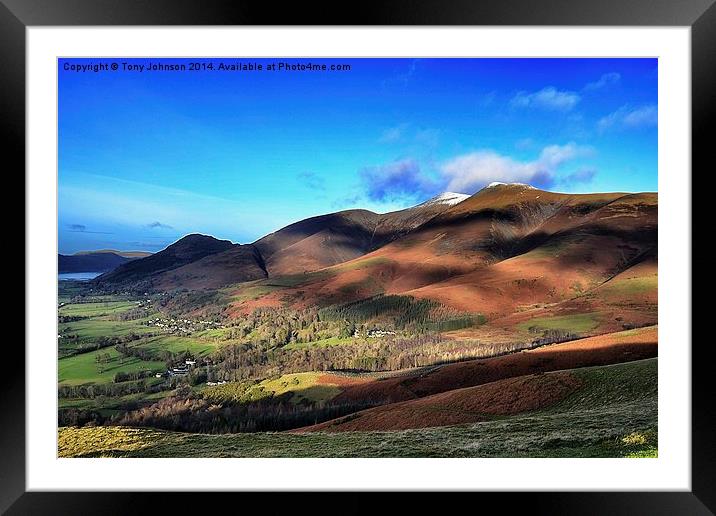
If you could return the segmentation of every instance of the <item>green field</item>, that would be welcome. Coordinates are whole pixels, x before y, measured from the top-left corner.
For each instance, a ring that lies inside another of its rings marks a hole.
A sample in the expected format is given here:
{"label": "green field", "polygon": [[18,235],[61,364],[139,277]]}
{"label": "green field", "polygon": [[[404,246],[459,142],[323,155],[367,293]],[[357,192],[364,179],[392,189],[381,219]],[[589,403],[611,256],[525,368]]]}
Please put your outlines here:
{"label": "green field", "polygon": [[98,318],[91,318],[65,323],[60,323],[57,330],[61,336],[58,340],[58,347],[60,359],[69,355],[93,347],[92,345],[101,337],[123,337],[131,334],[144,335],[155,333],[157,329],[141,324],[148,319],[140,319],[128,321],[115,321]]}
{"label": "green field", "polygon": [[248,282],[240,285],[238,291],[234,291],[233,295],[233,299],[237,301],[243,301],[256,299],[275,291],[298,286],[311,280],[315,281],[329,278],[335,274],[335,271],[325,270],[321,270],[313,272],[280,276],[269,279],[258,280],[253,282]]}
{"label": "green field", "polygon": [[327,401],[339,394],[342,390],[335,385],[317,384],[319,378],[324,373],[312,372],[281,375],[278,379],[267,379],[255,384],[239,383],[233,382],[216,386],[210,386],[200,389],[203,396],[217,403],[226,402],[245,402],[256,401],[266,398],[290,395],[289,399],[290,403],[300,403],[305,401],[313,403]]}
{"label": "green field", "polygon": [[658,444],[657,425],[657,358],[617,365],[573,370],[584,382],[581,388],[557,404],[539,411],[468,425],[390,432],[363,432],[295,434],[287,433],[265,433],[220,435],[192,434],[115,427],[61,428],[59,435],[59,456],[105,457],[639,457],[656,457]]}
{"label": "green field", "polygon": [[137,303],[132,301],[108,301],[106,302],[79,303],[67,304],[59,308],[59,315],[68,316],[99,317],[97,316],[111,315],[123,312],[133,308],[137,307]]}
{"label": "green field", "polygon": [[77,335],[80,341],[90,341],[101,336],[123,336],[132,333],[140,334],[157,332],[157,329],[144,325],[148,318],[139,319],[127,321],[117,321],[98,318],[91,318],[59,324],[59,330],[61,334],[65,333]]}
{"label": "green field", "polygon": [[[88,410],[97,410],[103,415],[113,415],[124,411],[124,409],[128,404],[133,402],[138,404],[155,402],[167,396],[171,395],[172,391],[160,391],[155,393],[147,393],[143,392],[114,397],[80,398],[60,398],[58,401],[58,408],[63,409],[74,408]],[[149,385],[154,385],[162,382],[162,379],[150,378],[143,380]]]}
{"label": "green field", "polygon": [[258,284],[260,285],[256,285],[242,286],[236,295],[234,295],[233,300],[238,301],[245,301],[254,300],[266,295],[274,291],[283,289],[283,286]]}
{"label": "green field", "polygon": [[155,333],[156,329],[145,324],[155,312],[147,310],[147,317],[125,321],[115,320],[116,315],[137,307],[136,301],[110,301],[66,304],[58,309],[58,315],[69,317],[83,317],[76,321],[58,323],[58,344],[59,354],[61,358],[71,354],[93,348],[92,344],[96,342],[100,337],[124,337],[131,334],[143,335]]}
{"label": "green field", "polygon": [[[147,310],[145,317],[123,321],[117,320],[116,315],[138,307],[137,302],[124,300],[106,301],[101,302],[75,303],[62,306],[57,310],[60,316],[84,317],[78,320],[58,324],[59,373],[58,377],[59,385],[112,384],[116,374],[145,371],[158,372],[166,370],[165,356],[161,352],[177,354],[187,351],[195,356],[208,354],[218,346],[217,338],[201,338],[163,334],[161,329],[147,325],[147,321],[159,314],[153,310]],[[126,342],[127,346],[148,349],[151,360],[142,360],[137,357],[123,357],[112,344],[96,349],[101,343],[101,338],[119,338],[129,336],[133,333],[139,337]],[[63,400],[60,407],[92,408],[96,406],[95,400]],[[117,398],[110,401],[108,406],[120,406],[123,402],[151,399],[153,395],[143,394],[134,398]],[[98,356],[110,358],[100,363],[96,360]],[[150,378],[147,383],[154,383],[156,379]]]}
{"label": "green field", "polygon": [[649,276],[644,276],[628,278],[621,278],[604,283],[599,289],[599,293],[607,295],[624,296],[644,294],[651,292],[656,292],[658,287],[658,279],[656,274]]}
{"label": "green field", "polygon": [[216,349],[217,345],[211,340],[204,340],[192,337],[188,337],[169,335],[164,336],[152,337],[141,341],[136,345],[151,351],[156,352],[165,350],[174,353],[181,353],[187,351],[194,355],[204,355]]}
{"label": "green field", "polygon": [[86,290],[87,286],[87,282],[83,281],[67,280],[58,281],[58,303],[68,303],[76,296],[83,294]]}
{"label": "green field", "polygon": [[520,330],[527,331],[531,328],[535,328],[539,330],[562,330],[580,334],[588,332],[599,325],[598,312],[591,312],[560,316],[534,318],[516,325]]}
{"label": "green field", "polygon": [[[123,358],[113,347],[109,347],[95,351],[62,358],[58,361],[58,380],[60,384],[72,385],[111,383],[116,373],[121,372],[128,373],[146,370],[154,372],[164,371],[167,367],[163,361],[143,361],[135,357]],[[96,362],[97,355],[106,355],[110,355],[110,361],[101,365]]]}

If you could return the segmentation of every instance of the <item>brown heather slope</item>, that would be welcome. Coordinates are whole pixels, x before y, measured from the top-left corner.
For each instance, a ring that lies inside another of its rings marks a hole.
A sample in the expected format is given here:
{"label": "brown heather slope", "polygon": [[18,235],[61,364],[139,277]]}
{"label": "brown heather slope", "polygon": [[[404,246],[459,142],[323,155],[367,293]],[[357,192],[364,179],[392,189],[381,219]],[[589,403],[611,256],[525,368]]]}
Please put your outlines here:
{"label": "brown heather slope", "polygon": [[155,277],[163,272],[177,268],[210,255],[225,251],[235,246],[231,241],[217,239],[208,235],[192,234],[184,237],[161,251],[146,257],[132,260],[107,273],[101,275],[93,280],[95,284],[111,286],[129,284],[140,282],[150,282]]}
{"label": "brown heather slope", "polygon": [[[500,243],[492,236],[484,246],[493,248],[496,261],[470,272],[405,293],[418,297],[436,299],[446,304],[469,311],[479,311],[490,317],[497,317],[511,313],[518,307],[542,303],[554,303],[564,301],[596,287],[640,260],[656,247],[656,206],[651,204],[633,206],[630,199],[620,198],[588,215],[574,216],[574,206],[563,207],[547,221],[520,241],[516,239],[510,244],[505,238]],[[529,249],[529,241],[540,243]]]}
{"label": "brown heather slope", "polygon": [[[516,185],[503,185],[484,189],[466,200],[433,217],[414,230],[374,251],[353,260],[324,269],[290,286],[272,290],[263,294],[273,303],[299,306],[324,305],[351,301],[375,294],[402,294],[435,300],[460,311],[485,314],[490,319],[496,319],[539,305],[552,305],[564,302],[591,291],[649,257],[656,260],[658,206],[656,194],[559,194]],[[591,301],[597,305],[607,299],[595,294]]]}
{"label": "brown heather slope", "polygon": [[509,378],[542,372],[618,363],[657,356],[658,331],[656,326],[652,326],[556,344],[493,358],[472,360],[444,365],[427,371],[420,371],[403,376],[387,378],[345,387],[343,392],[334,398],[334,402],[370,402],[383,404],[399,402],[457,389],[474,386]]}
{"label": "brown heather slope", "polygon": [[263,257],[270,276],[301,273],[340,263],[337,260],[356,258],[364,254],[371,248],[374,229],[379,216],[367,210],[348,210],[346,211],[313,217],[291,224],[254,242]]}
{"label": "brown heather slope", "polygon": [[212,289],[268,277],[309,272],[345,262],[364,255],[409,232],[450,207],[446,204],[429,202],[403,210],[379,215],[367,210],[349,210],[310,218],[294,223],[264,237],[252,244],[240,245],[203,235],[188,235],[154,255],[144,256],[134,264],[119,267],[111,273],[104,274],[95,281],[102,285],[109,286],[142,284],[144,288],[153,288],[166,291],[182,288],[195,289]]}
{"label": "brown heather slope", "polygon": [[294,223],[264,237],[254,243],[261,253],[266,263],[267,271],[271,277],[309,272],[342,263],[359,257],[403,236],[439,214],[449,209],[450,205],[431,201],[400,211],[379,214],[366,210],[349,210],[313,217]]}
{"label": "brown heather slope", "polygon": [[581,382],[569,372],[560,371],[546,374],[536,374],[505,379],[477,386],[454,390],[418,399],[386,405],[365,410],[349,416],[340,418],[297,430],[299,432],[386,431],[445,426],[472,423],[483,421],[493,415],[509,415],[536,410],[556,403],[579,388]]}
{"label": "brown heather slope", "polygon": [[153,287],[165,291],[181,288],[185,288],[193,290],[214,289],[239,282],[250,281],[268,277],[262,257],[254,245],[248,245],[236,245],[225,251],[209,255],[177,268],[161,273],[152,279]]}

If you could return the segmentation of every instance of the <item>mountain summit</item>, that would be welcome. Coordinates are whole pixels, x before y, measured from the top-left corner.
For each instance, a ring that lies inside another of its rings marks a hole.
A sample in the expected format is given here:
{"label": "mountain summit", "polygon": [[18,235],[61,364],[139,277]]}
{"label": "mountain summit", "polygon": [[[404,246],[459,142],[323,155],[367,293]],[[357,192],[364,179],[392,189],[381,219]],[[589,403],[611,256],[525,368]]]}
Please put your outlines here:
{"label": "mountain summit", "polygon": [[236,246],[228,240],[220,240],[210,236],[198,234],[189,234],[161,251],[147,257],[127,262],[113,270],[98,277],[96,282],[115,284],[128,283],[147,279],[153,275],[177,268],[215,253],[221,252]]}
{"label": "mountain summit", "polygon": [[484,188],[493,188],[503,186],[514,186],[519,187],[536,190],[536,188],[528,184],[516,182],[510,183],[500,182],[496,181],[489,184]]}
{"label": "mountain summit", "polygon": [[415,206],[415,208],[428,206],[439,205],[446,205],[451,206],[459,203],[471,196],[464,194],[460,193],[448,192],[444,192],[422,203]]}

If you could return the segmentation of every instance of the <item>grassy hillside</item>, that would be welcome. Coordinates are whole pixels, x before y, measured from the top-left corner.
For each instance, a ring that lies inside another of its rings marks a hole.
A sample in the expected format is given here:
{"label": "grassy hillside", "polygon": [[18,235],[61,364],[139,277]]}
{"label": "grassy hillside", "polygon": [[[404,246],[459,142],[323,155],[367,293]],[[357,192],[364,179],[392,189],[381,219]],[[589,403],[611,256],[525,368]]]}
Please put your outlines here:
{"label": "grassy hillside", "polygon": [[265,433],[222,435],[188,434],[115,427],[61,428],[59,436],[59,455],[65,457],[93,457],[98,456],[121,457],[655,457],[657,453],[657,358],[642,361],[570,371],[582,381],[580,388],[554,405],[532,412],[512,416],[500,417],[474,424],[392,432],[351,432],[331,434],[321,432],[304,434],[288,433]]}
{"label": "grassy hillside", "polygon": [[215,386],[209,386],[201,389],[202,395],[209,400],[219,403],[226,401],[239,401],[244,402],[255,401],[267,398],[284,397],[291,403],[296,404],[306,400],[313,403],[317,402],[328,401],[341,392],[337,384],[331,382],[331,375],[314,372],[286,374],[274,379],[267,379],[254,384],[232,382]]}
{"label": "grassy hillside", "polygon": [[90,383],[112,383],[117,373],[132,373],[142,371],[160,372],[166,369],[165,363],[161,361],[144,361],[134,357],[122,357],[115,348],[110,347],[95,351],[75,355],[59,360],[59,371],[58,380],[60,384],[71,385],[78,385]]}

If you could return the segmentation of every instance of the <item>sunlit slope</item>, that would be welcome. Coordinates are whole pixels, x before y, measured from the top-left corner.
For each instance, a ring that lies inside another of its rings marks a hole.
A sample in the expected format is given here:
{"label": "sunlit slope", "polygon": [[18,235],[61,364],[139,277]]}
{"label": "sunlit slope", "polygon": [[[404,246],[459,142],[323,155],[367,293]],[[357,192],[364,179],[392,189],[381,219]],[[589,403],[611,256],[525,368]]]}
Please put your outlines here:
{"label": "sunlit slope", "polygon": [[539,305],[554,305],[591,293],[595,303],[610,303],[616,298],[597,288],[629,270],[633,276],[650,275],[656,260],[658,206],[656,194],[558,194],[517,185],[503,185],[485,189],[431,219],[406,235],[356,259],[298,277],[290,285],[282,284],[280,278],[270,278],[265,282],[277,287],[247,300],[249,308],[254,301],[303,306],[335,304],[380,294],[402,294],[431,299],[464,312],[483,313],[493,320]]}

